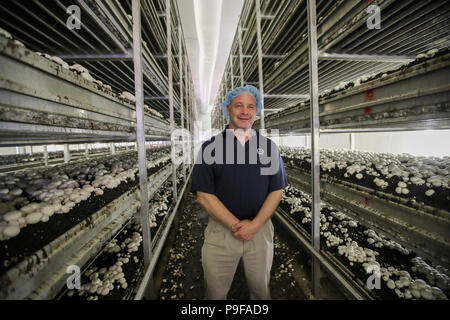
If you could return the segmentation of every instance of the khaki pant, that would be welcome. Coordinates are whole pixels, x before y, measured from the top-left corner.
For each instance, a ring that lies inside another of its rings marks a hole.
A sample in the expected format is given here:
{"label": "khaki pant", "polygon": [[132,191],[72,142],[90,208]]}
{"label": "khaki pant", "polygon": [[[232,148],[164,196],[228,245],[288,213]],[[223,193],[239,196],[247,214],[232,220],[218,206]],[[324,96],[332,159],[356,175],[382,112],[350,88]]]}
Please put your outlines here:
{"label": "khaki pant", "polygon": [[269,219],[251,241],[244,242],[234,237],[232,231],[210,216],[209,222],[205,231],[205,240],[202,249],[202,263],[206,288],[205,299],[218,300],[225,300],[231,284],[240,259],[242,257],[248,286],[250,293],[250,299],[255,300],[271,300],[269,287],[270,275],[273,259],[273,241],[274,229],[271,221]]}

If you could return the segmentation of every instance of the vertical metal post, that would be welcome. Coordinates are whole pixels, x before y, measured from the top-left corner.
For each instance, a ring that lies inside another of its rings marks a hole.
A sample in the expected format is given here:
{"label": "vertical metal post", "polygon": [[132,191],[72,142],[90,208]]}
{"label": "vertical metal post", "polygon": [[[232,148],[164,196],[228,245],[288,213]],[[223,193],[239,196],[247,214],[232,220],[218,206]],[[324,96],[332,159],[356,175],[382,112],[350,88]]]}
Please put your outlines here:
{"label": "vertical metal post", "polygon": [[69,146],[68,144],[64,144],[64,163],[68,163],[70,159],[70,153]]}
{"label": "vertical metal post", "polygon": [[262,106],[260,114],[260,129],[264,130],[265,126],[264,117],[264,91],[263,80],[262,51],[262,46],[261,23],[261,19],[260,0],[255,0],[256,12],[256,17],[257,37],[258,59],[258,67],[259,87],[259,91],[260,89],[262,99],[261,100]]}
{"label": "vertical metal post", "polygon": [[242,43],[242,28],[240,22],[239,23],[238,30],[239,52],[240,73],[241,85],[242,86],[244,86],[243,66],[243,62]]}
{"label": "vertical metal post", "polygon": [[[194,138],[195,131],[195,127],[194,122],[195,121],[194,116],[194,108],[196,108],[196,102],[194,94],[194,86],[192,82],[191,83],[190,85],[191,89],[191,101],[190,118],[191,130]],[[193,159],[192,167],[194,165],[195,153],[194,147],[192,145],[191,152],[191,159]],[[193,139],[193,143],[194,145],[194,141]]]}
{"label": "vertical metal post", "polygon": [[355,150],[355,133],[351,133],[349,134],[350,144],[350,150],[353,150],[351,151]]}
{"label": "vertical metal post", "polygon": [[186,128],[189,132],[190,128],[190,124],[189,122],[190,116],[190,110],[191,106],[190,95],[191,94],[190,89],[190,74],[187,69],[187,65],[188,61],[187,58],[187,54],[185,57],[185,74],[186,80],[185,78],[186,84],[186,89],[185,87],[186,93]]}
{"label": "vertical metal post", "polygon": [[[221,125],[220,130],[223,130],[225,127],[225,123],[226,121],[225,116],[222,111],[220,101],[218,107],[221,121]],[[224,95],[222,99],[223,102],[225,96],[228,91],[228,83],[227,79],[229,74],[228,72],[225,72],[225,76],[224,91]]]}
{"label": "vertical metal post", "polygon": [[33,147],[31,144],[30,149],[30,155],[33,155]]}
{"label": "vertical metal post", "polygon": [[187,66],[188,64],[187,52],[184,56],[184,70],[185,84],[185,88],[184,93],[185,91],[186,111],[186,128],[188,127],[188,123],[187,121],[188,117],[189,101],[189,93],[190,95],[189,88],[189,79],[190,79]]}
{"label": "vertical metal post", "polygon": [[[144,273],[150,265],[152,254],[149,214],[149,204],[147,171],[146,162],[145,137],[144,126],[144,104],[142,63],[141,42],[141,15],[140,0],[132,0],[133,37],[133,52],[134,74],[135,87],[136,107],[136,132],[139,170],[140,202],[141,202],[139,218],[141,223],[143,240],[144,262]],[[151,293],[153,284],[153,277],[151,276],[144,296],[151,297]]]}
{"label": "vertical metal post", "polygon": [[193,153],[193,145],[194,133],[193,120],[193,116],[192,114],[194,106],[193,101],[193,95],[191,81],[191,72],[188,79],[189,83],[189,100],[188,98],[189,104],[189,118],[188,123],[189,127],[190,137],[189,149],[191,162],[190,163],[190,167],[192,168],[194,160]]}
{"label": "vertical metal post", "polygon": [[[319,116],[318,89],[318,53],[317,40],[316,17],[316,0],[308,0],[307,4],[308,20],[309,57],[310,102],[311,134],[311,152],[312,160],[311,165],[312,179],[311,183],[312,187],[312,229],[311,234],[312,244],[315,250],[320,251],[320,161],[319,138],[320,127]],[[316,297],[319,293],[320,283],[320,265],[317,259],[313,259],[312,273],[313,293]]]}
{"label": "vertical metal post", "polygon": [[234,88],[234,78],[233,61],[233,51],[231,51],[230,61],[230,65],[231,81],[231,90],[235,89]]}
{"label": "vertical metal post", "polygon": [[114,155],[116,153],[115,148],[115,144],[114,143],[110,143],[110,151],[111,155]]}
{"label": "vertical metal post", "polygon": [[178,28],[178,33],[179,55],[179,73],[180,77],[179,82],[180,97],[181,105],[180,110],[181,108],[181,122],[182,140],[181,138],[182,146],[183,165],[182,174],[182,178],[184,182],[186,175],[186,163],[184,159],[186,154],[185,152],[185,148],[184,127],[184,106],[183,75],[183,63],[182,40],[181,35],[182,33],[181,24]]}
{"label": "vertical metal post", "polygon": [[[170,119],[170,131],[172,135],[174,128],[174,116],[173,93],[173,85],[172,62],[172,48],[171,13],[171,0],[166,0],[166,18],[167,50],[168,72],[168,79],[169,97]],[[178,196],[177,192],[176,175],[175,152],[175,145],[173,140],[171,138],[171,149],[172,171],[173,197],[174,204],[175,202],[176,204]]]}
{"label": "vertical metal post", "polygon": [[225,80],[224,83],[224,93],[226,94],[228,91],[228,75],[229,73],[225,71],[224,80]]}
{"label": "vertical metal post", "polygon": [[48,150],[47,145],[44,145],[43,148],[44,160],[44,164],[47,168],[48,164]]}
{"label": "vertical metal post", "polygon": [[84,144],[85,152],[85,158],[88,158],[89,153],[88,144],[86,143]]}

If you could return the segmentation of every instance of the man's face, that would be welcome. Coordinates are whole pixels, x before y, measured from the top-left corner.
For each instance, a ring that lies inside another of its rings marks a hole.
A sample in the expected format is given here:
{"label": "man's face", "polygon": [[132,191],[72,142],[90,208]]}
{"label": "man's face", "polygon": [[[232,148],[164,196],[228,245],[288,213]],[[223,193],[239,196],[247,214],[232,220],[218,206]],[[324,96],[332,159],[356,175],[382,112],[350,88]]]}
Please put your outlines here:
{"label": "man's face", "polygon": [[228,114],[230,119],[229,128],[232,129],[250,129],[255,119],[256,111],[257,113],[256,103],[254,98],[251,94],[247,93],[243,93],[232,100],[231,104],[227,108]]}

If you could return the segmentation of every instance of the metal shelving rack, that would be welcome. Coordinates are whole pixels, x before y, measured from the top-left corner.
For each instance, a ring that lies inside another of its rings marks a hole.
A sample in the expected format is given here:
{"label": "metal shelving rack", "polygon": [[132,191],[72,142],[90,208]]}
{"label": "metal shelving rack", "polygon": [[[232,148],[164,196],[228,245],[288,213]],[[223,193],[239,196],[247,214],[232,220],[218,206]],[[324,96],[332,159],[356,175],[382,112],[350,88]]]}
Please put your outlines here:
{"label": "metal shelving rack", "polygon": [[[160,250],[152,251],[152,241],[148,217],[148,200],[167,178],[172,176],[172,182],[176,181],[177,167],[181,164],[176,162],[175,155],[182,148],[184,158],[192,157],[191,138],[186,138],[179,141],[170,138],[175,130],[184,130],[192,135],[195,112],[192,76],[186,55],[186,51],[179,12],[175,2],[171,0],[102,2],[86,0],[75,1],[81,12],[81,29],[70,30],[66,25],[67,8],[75,3],[63,0],[56,0],[48,2],[34,1],[26,3],[7,1],[0,4],[2,15],[1,27],[10,31],[14,38],[24,43],[26,47],[21,46],[9,39],[0,36],[0,63],[2,71],[0,90],[0,128],[1,146],[14,146],[60,144],[65,144],[65,162],[69,161],[69,144],[87,144],[95,142],[111,143],[111,154],[114,150],[114,143],[136,141],[137,145],[140,183],[140,213],[136,218],[140,219],[143,231],[145,277],[135,298],[151,297],[151,275]],[[148,182],[146,162],[146,141],[168,141],[171,145],[172,168],[170,173],[165,170],[156,181]],[[33,51],[39,51],[85,66],[94,78],[110,85],[113,90],[107,90],[99,84],[88,81]],[[185,188],[192,168],[188,161],[182,161],[184,183],[180,194],[173,182],[176,205],[170,215],[164,240]],[[137,103],[119,97],[118,93],[123,91],[134,92]],[[162,115],[162,119],[146,110],[145,102]],[[95,230],[108,225],[103,221]],[[123,213],[116,210],[115,218]],[[49,280],[44,276],[40,281]]]}
{"label": "metal shelving rack", "polygon": [[[320,197],[319,133],[346,133],[403,130],[448,129],[450,125],[449,53],[424,61],[416,60],[416,55],[432,49],[445,49],[449,47],[449,9],[446,1],[398,1],[394,0],[358,1],[293,0],[278,2],[263,0],[245,0],[238,26],[216,99],[211,119],[213,128],[221,130],[225,123],[220,104],[229,88],[249,84],[259,87],[263,95],[263,110],[259,119],[253,125],[262,129],[278,129],[281,135],[297,134],[301,135],[310,134],[312,154],[310,185],[313,198],[311,244],[304,245],[313,258],[312,279],[314,295],[319,293],[320,265],[341,284],[344,291],[354,298],[359,299],[363,298],[336,277],[337,272],[321,258],[319,229]],[[381,11],[381,28],[369,28],[366,23],[370,15],[368,5],[376,5]],[[355,85],[355,80],[368,74],[372,75],[381,73],[379,77]],[[412,100],[415,108],[410,108]]]}

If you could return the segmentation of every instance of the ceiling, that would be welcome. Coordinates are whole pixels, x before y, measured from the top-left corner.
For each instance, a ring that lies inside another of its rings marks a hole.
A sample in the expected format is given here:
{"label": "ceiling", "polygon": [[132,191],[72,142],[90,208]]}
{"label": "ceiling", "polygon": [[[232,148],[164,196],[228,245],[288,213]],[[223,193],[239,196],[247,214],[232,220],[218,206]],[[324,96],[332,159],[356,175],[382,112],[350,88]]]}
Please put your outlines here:
{"label": "ceiling", "polygon": [[194,83],[195,91],[199,114],[209,117],[229,54],[238,23],[239,17],[242,10],[244,0],[223,1],[225,0],[177,0],[181,18],[188,56]]}

